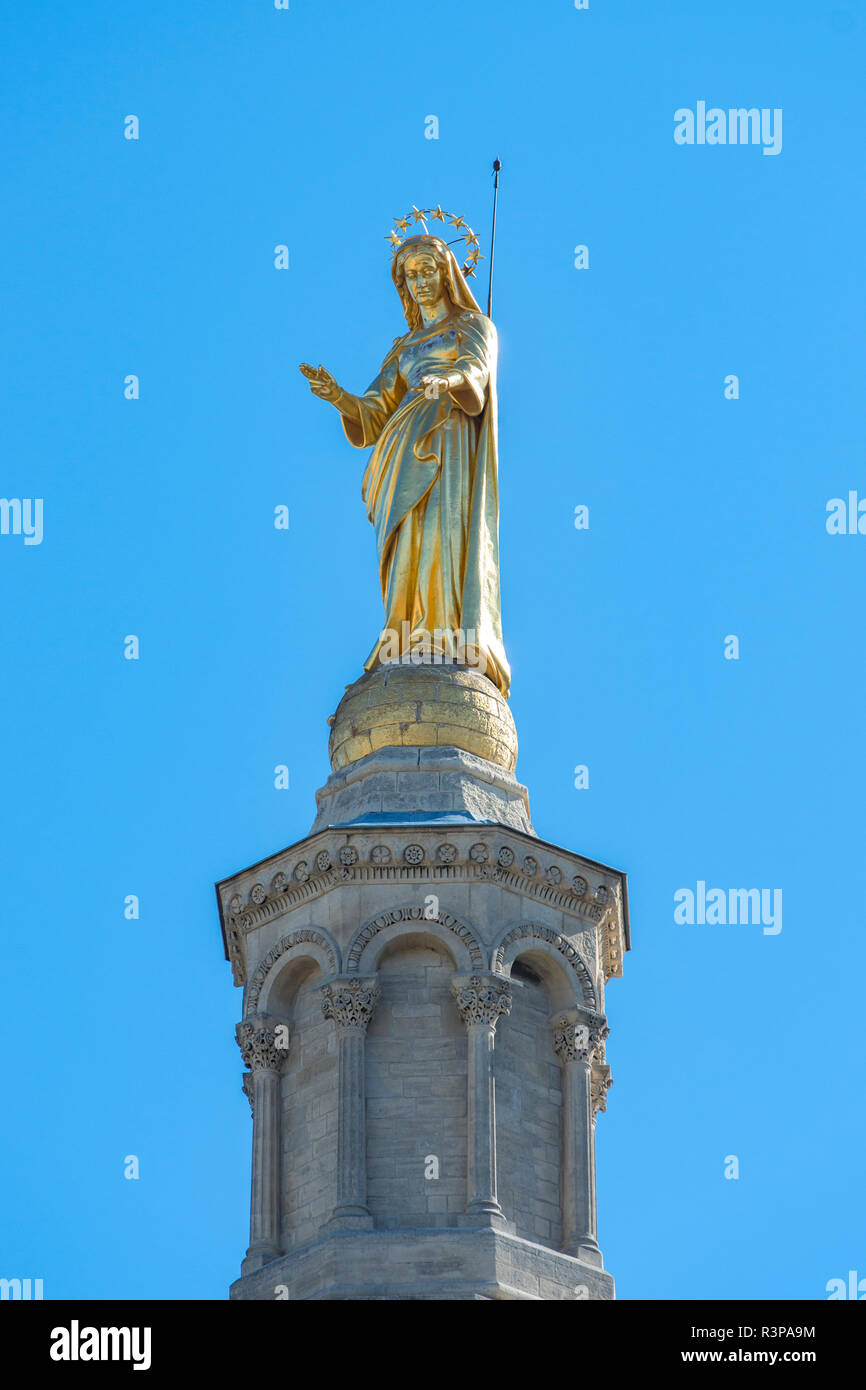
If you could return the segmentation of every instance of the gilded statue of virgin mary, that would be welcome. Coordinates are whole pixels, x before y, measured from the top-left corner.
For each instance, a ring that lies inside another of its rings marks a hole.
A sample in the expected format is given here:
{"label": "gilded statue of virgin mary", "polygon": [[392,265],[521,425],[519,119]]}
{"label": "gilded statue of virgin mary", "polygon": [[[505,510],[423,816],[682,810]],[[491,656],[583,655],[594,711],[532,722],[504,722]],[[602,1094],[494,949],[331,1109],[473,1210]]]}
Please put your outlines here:
{"label": "gilded statue of virgin mary", "polygon": [[496,335],[493,323],[481,311],[449,246],[436,235],[408,236],[395,250],[391,270],[409,330],[395,340],[373,382],[361,396],[346,392],[323,367],[300,366],[314,393],[339,409],[346,437],[354,447],[372,449],[361,488],[369,519],[375,529],[385,622],[365,668],[423,651],[476,665],[507,698],[510,676],[501,633],[498,535]]}

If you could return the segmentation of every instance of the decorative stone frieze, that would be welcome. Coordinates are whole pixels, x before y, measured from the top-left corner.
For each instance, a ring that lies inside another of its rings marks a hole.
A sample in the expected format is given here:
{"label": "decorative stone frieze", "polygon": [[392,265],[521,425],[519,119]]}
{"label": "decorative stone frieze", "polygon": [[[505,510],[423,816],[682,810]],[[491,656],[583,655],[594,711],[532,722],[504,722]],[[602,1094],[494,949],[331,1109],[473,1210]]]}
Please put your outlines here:
{"label": "decorative stone frieze", "polygon": [[260,926],[348,884],[438,883],[493,882],[595,928],[604,978],[621,974],[626,944],[621,893],[616,881],[604,883],[588,872],[573,873],[574,861],[557,862],[540,852],[523,855],[526,838],[515,831],[510,839],[492,836],[489,841],[472,840],[471,834],[456,835],[446,840],[396,837],[390,843],[356,832],[351,844],[323,831],[297,847],[298,859],[287,853],[278,861],[258,866],[261,878],[250,878],[223,898],[226,947],[237,983],[244,983],[247,971],[245,937]]}

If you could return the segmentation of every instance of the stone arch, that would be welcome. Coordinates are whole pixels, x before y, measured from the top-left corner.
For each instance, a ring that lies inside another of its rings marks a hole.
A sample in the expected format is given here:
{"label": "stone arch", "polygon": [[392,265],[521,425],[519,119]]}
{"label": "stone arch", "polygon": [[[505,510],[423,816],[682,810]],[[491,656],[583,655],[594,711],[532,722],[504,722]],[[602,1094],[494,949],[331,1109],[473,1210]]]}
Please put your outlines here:
{"label": "stone arch", "polygon": [[247,987],[244,1006],[244,1016],[248,1017],[258,1012],[267,1013],[269,999],[279,978],[288,969],[305,961],[318,966],[325,977],[341,974],[341,959],[339,947],[330,934],[321,928],[306,927],[294,930],[281,938],[264,957],[251,978]]}
{"label": "stone arch", "polygon": [[433,916],[427,916],[423,904],[411,904],[385,910],[359,928],[346,949],[346,974],[374,973],[379,959],[386,947],[402,936],[427,936],[436,939],[453,957],[458,972],[475,973],[486,969],[485,950],[471,929],[456,917],[440,909]]}
{"label": "stone arch", "polygon": [[575,947],[555,930],[537,923],[521,923],[505,929],[493,947],[491,954],[491,969],[494,974],[508,975],[513,962],[520,956],[533,956],[539,972],[547,984],[556,1009],[582,1004],[593,1011],[598,1011],[597,995],[591,971]]}

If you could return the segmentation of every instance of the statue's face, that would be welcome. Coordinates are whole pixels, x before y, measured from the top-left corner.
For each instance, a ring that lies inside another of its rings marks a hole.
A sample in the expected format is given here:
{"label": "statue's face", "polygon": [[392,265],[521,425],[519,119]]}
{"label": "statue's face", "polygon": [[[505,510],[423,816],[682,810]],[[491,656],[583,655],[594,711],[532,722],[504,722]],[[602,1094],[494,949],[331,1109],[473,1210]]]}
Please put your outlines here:
{"label": "statue's face", "polygon": [[434,257],[427,253],[421,252],[407,257],[403,267],[407,286],[412,297],[419,305],[431,306],[437,303],[442,295],[442,275]]}

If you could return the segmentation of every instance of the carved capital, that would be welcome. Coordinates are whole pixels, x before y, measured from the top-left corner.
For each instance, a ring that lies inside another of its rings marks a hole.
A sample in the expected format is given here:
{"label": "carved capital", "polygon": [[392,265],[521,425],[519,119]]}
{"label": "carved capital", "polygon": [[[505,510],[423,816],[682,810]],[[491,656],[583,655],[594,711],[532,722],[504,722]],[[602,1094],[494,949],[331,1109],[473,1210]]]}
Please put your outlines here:
{"label": "carved capital", "polygon": [[482,1024],[495,1029],[498,1017],[510,1014],[512,1003],[511,987],[508,980],[498,975],[474,975],[470,977],[456,977],[452,982],[452,991],[461,1017],[465,1025]]}
{"label": "carved capital", "polygon": [[326,1018],[333,1020],[338,1028],[359,1030],[365,1033],[381,992],[375,978],[338,979],[321,987],[323,1012]]}
{"label": "carved capital", "polygon": [[[290,1031],[287,1025],[280,1023],[274,1024],[272,1020],[261,1017],[254,1017],[237,1025],[236,1036],[245,1065],[253,1073],[263,1070],[279,1071],[287,1058],[291,1039]],[[249,1096],[247,1085],[244,1081],[244,1089]]]}
{"label": "carved capital", "polygon": [[603,1064],[593,1063],[591,1077],[591,1097],[592,1115],[594,1120],[598,1112],[606,1110],[606,1098],[608,1090],[613,1083],[609,1067]]}
{"label": "carved capital", "polygon": [[604,1054],[604,1042],[610,1030],[602,1016],[569,1009],[566,1013],[555,1016],[551,1021],[553,1033],[553,1047],[562,1064],[573,1061],[588,1063],[602,1063]]}

